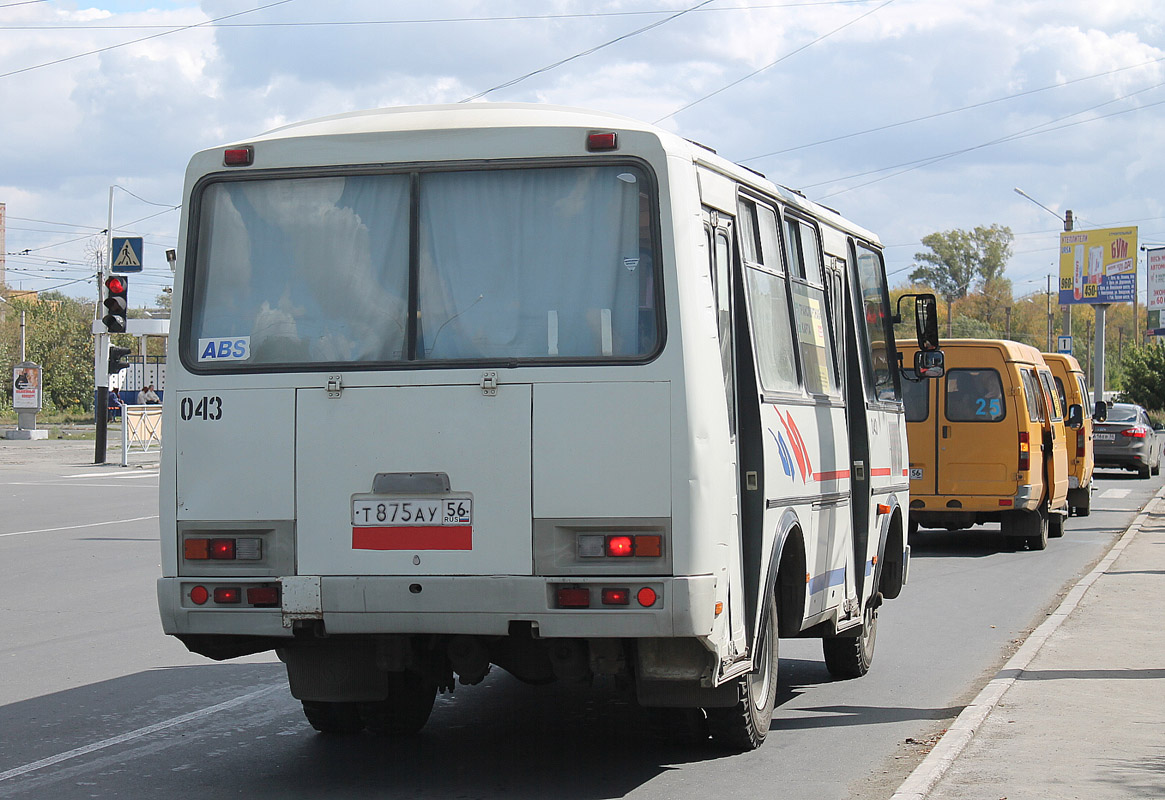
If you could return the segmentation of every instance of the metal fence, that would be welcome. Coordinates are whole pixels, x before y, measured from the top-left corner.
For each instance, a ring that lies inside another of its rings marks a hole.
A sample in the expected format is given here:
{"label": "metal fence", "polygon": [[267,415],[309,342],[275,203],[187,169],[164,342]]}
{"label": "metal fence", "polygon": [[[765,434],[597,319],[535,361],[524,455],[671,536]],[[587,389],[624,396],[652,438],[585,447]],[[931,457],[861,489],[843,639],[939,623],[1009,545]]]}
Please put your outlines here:
{"label": "metal fence", "polygon": [[139,452],[149,452],[152,448],[161,446],[162,405],[125,405],[122,411],[122,466],[128,466],[128,456],[132,448]]}

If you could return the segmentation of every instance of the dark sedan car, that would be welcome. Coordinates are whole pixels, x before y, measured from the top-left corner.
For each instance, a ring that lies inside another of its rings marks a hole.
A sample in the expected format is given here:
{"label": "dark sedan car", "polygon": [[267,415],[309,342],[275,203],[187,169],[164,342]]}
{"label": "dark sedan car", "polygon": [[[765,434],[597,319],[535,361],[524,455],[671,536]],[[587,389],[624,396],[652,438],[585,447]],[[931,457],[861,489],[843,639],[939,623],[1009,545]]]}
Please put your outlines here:
{"label": "dark sedan car", "polygon": [[1114,403],[1109,407],[1107,420],[1094,426],[1095,467],[1117,467],[1137,471],[1143,479],[1160,473],[1161,444],[1145,409],[1138,405],[1126,403]]}

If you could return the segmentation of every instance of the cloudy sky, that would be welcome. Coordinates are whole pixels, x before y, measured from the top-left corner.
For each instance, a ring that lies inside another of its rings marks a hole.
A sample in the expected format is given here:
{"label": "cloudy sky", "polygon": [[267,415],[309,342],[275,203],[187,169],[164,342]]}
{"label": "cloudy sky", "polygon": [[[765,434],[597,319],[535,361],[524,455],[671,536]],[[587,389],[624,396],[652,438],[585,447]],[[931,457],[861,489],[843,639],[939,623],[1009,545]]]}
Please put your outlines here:
{"label": "cloudy sky", "polygon": [[[492,89],[477,102],[524,101],[590,107],[655,122],[835,208],[882,237],[893,284],[905,283],[922,236],[937,231],[1000,223],[1017,234],[1009,273],[1017,297],[1044,290],[1057,258],[1058,215],[1071,208],[1079,229],[1138,225],[1142,244],[1165,244],[1165,9],[1158,0],[345,0],[0,0],[0,200],[7,208],[7,280],[10,286],[95,297],[95,251],[113,189],[115,235],[144,235],[146,272],[132,281],[131,306],[149,305],[170,280],[163,250],[176,246],[183,171],[192,152],[303,119],[363,108],[461,101]],[[1052,212],[1013,192],[1017,186]]]}

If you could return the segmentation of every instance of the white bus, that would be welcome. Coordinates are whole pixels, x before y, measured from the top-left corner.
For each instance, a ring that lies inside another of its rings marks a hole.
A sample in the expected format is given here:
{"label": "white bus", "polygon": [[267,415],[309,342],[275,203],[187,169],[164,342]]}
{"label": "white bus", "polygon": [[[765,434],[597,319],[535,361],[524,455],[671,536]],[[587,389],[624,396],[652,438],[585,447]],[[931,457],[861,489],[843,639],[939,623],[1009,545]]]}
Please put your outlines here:
{"label": "white bus", "polygon": [[[907,578],[908,461],[885,271],[876,237],[829,210],[661,129],[618,116],[550,106],[478,104],[377,110],[313,120],[194,155],[186,174],[162,460],[160,609],[165,631],[214,660],[275,649],[311,724],[320,731],[404,734],[424,726],[438,692],[481,681],[494,664],[527,682],[623,675],[643,706],[690,709],[716,741],[748,749],[763,741],[773,712],[780,637],[821,637],[828,669],[839,678],[863,675],[872,660],[879,606],[898,595]],[[933,323],[933,297],[921,297],[917,311]]]}

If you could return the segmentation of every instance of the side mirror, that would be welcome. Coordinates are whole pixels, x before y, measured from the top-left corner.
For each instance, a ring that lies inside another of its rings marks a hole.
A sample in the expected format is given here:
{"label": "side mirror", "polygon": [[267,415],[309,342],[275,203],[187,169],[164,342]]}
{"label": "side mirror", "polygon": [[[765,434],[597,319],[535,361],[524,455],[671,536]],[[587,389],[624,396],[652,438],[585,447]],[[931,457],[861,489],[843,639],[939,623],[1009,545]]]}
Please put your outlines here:
{"label": "side mirror", "polygon": [[915,375],[919,378],[939,378],[945,374],[945,356],[941,350],[920,350],[915,353],[914,365]]}
{"label": "side mirror", "polygon": [[915,315],[916,337],[919,349],[925,351],[937,350],[939,346],[937,303],[935,295],[931,293],[921,294],[903,294],[898,299],[896,312],[892,319],[895,324],[901,323],[903,319],[901,309],[902,301],[908,298],[913,298],[915,302]]}
{"label": "side mirror", "polygon": [[1083,427],[1083,406],[1080,404],[1071,404],[1068,408],[1066,423],[1067,427],[1071,429],[1079,429]]}
{"label": "side mirror", "polygon": [[1096,402],[1093,416],[1093,420],[1097,422],[1104,422],[1107,420],[1108,412],[1108,405],[1106,401],[1101,400]]}

